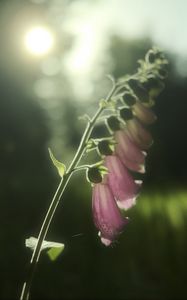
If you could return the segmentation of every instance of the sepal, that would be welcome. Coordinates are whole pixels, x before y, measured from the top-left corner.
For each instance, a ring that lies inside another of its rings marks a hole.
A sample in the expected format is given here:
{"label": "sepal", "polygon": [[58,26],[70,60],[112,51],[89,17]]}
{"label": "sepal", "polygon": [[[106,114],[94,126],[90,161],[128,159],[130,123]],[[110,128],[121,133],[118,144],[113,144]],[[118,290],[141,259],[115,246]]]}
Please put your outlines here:
{"label": "sepal", "polygon": [[115,131],[120,130],[120,122],[116,116],[111,116],[106,119],[106,124],[110,132],[114,132]]}
{"label": "sepal", "polygon": [[66,166],[61,162],[56,159],[53,154],[50,148],[48,148],[49,154],[52,161],[55,167],[56,167],[61,178],[63,178],[64,175],[66,171]]}

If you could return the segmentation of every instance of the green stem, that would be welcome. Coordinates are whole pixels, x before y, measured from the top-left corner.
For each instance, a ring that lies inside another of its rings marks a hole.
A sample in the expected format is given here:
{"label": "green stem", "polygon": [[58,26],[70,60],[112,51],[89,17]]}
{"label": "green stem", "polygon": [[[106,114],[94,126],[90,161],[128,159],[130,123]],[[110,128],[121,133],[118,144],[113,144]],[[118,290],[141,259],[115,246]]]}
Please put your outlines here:
{"label": "green stem", "polygon": [[[32,282],[37,265],[41,252],[42,244],[47,234],[50,225],[61,198],[68,183],[72,175],[74,170],[77,166],[81,159],[85,151],[86,145],[89,139],[97,119],[100,115],[104,109],[101,105],[91,120],[88,122],[76,153],[66,173],[63,178],[60,182],[52,200],[44,219],[38,236],[37,243],[32,255],[30,262],[29,269],[26,280],[23,285],[22,291],[21,293],[20,300],[29,300],[29,294]],[[105,100],[109,101],[116,89],[116,85],[114,85]]]}

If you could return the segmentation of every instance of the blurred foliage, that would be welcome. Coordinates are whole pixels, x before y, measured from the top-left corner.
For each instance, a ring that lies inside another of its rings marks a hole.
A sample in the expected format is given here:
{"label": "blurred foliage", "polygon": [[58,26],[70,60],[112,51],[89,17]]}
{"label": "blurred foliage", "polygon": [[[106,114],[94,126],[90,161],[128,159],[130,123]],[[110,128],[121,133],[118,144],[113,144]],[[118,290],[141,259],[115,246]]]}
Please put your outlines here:
{"label": "blurred foliage", "polygon": [[[169,189],[173,185],[182,187],[186,185],[187,173],[186,175],[187,161],[187,142],[186,138],[187,118],[187,104],[186,100],[187,94],[187,79],[179,76],[176,71],[175,66],[175,56],[170,53],[166,53],[170,63],[169,68],[169,77],[166,81],[166,86],[164,90],[157,99],[154,109],[158,118],[157,122],[151,127],[155,142],[153,146],[150,150],[147,159],[147,172],[145,180],[148,185],[156,186],[162,189]],[[128,73],[132,73],[136,71],[138,64],[137,62],[139,58],[144,57],[145,53],[152,46],[151,40],[147,39],[143,40],[134,40],[132,41],[124,40],[117,36],[114,36],[111,41],[111,56],[113,59],[113,69],[112,73],[117,77],[121,76],[124,72]]]}
{"label": "blurred foliage", "polygon": [[[62,206],[58,211],[49,233],[48,240],[56,240],[65,244],[65,249],[61,257],[52,264],[45,255],[42,256],[32,290],[31,299],[150,299],[186,299],[187,295],[186,278],[187,263],[186,244],[187,220],[186,216],[187,206],[187,193],[186,189],[187,175],[187,144],[186,139],[187,117],[187,104],[186,100],[187,90],[186,79],[178,77],[174,67],[172,54],[168,54],[171,63],[170,68],[170,75],[167,81],[166,88],[157,100],[155,108],[158,120],[152,128],[155,143],[149,152],[147,159],[147,172],[144,178],[143,192],[135,207],[129,213],[132,220],[117,244],[110,248],[101,245],[92,221],[91,208],[91,189],[85,181],[84,175],[76,174],[65,193]],[[26,269],[31,255],[30,250],[25,248],[25,238],[38,233],[43,218],[59,179],[51,163],[47,149],[53,136],[49,116],[45,110],[15,83],[13,78],[5,73],[0,75],[0,138],[0,152],[1,162],[0,166],[1,200],[0,204],[1,218],[1,228],[0,239],[1,243],[0,270],[1,282],[0,299],[13,299],[18,298]],[[57,130],[64,130],[58,134],[63,140],[61,152],[64,164],[77,145],[80,139],[83,126],[77,119],[77,112],[89,109],[90,103],[82,104],[75,102],[68,95],[60,105],[58,122],[62,124]],[[149,39],[129,41],[113,35],[109,51],[112,63],[112,73],[117,77],[134,71],[137,67],[137,59],[142,58],[147,50],[152,45]],[[98,127],[95,133],[100,134],[104,127]]]}
{"label": "blurred foliage", "polygon": [[[187,223],[186,218],[187,206],[186,202],[187,192],[177,192],[161,194],[154,193],[144,194],[139,198],[137,206],[130,212],[131,222],[119,239],[118,243],[111,248],[107,248],[100,243],[99,238],[96,238],[96,232],[91,220],[89,194],[87,194],[88,199],[85,199],[85,193],[78,188],[73,192],[76,193],[76,199],[68,199],[68,203],[64,204],[63,216],[59,213],[57,218],[51,235],[63,236],[67,245],[62,256],[52,265],[45,256],[42,257],[33,288],[33,298],[59,299],[186,299],[187,288],[185,283],[187,274],[186,267],[186,235]],[[68,213],[71,214],[71,221],[63,217]],[[79,236],[73,236],[74,233],[83,233]]]}

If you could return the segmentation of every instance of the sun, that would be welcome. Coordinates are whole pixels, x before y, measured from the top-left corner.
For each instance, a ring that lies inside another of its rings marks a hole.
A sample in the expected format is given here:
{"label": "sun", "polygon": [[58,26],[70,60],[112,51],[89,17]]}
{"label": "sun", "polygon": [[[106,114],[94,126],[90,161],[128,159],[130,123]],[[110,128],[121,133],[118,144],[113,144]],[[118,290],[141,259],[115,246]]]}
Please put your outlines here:
{"label": "sun", "polygon": [[54,44],[54,39],[53,35],[51,31],[43,27],[34,27],[26,33],[24,42],[25,42],[26,49],[32,54],[35,55],[43,55],[50,51]]}

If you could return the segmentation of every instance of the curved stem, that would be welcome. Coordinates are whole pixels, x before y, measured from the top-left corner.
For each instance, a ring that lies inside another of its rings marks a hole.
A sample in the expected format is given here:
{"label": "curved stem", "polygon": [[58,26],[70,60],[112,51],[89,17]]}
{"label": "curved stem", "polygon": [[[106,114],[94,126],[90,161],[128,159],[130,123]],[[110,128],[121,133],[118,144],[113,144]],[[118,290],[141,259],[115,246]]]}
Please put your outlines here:
{"label": "curved stem", "polygon": [[[55,193],[50,205],[46,214],[39,233],[36,246],[34,250],[30,261],[29,270],[21,292],[20,300],[29,300],[29,294],[32,282],[37,265],[41,252],[42,244],[47,234],[50,225],[63,193],[73,173],[74,167],[75,169],[85,152],[86,144],[89,139],[97,119],[100,115],[104,109],[101,105],[91,120],[88,122],[83,135],[76,153],[67,171],[67,172],[61,180]],[[115,91],[116,85],[114,85],[105,100],[109,101]]]}

